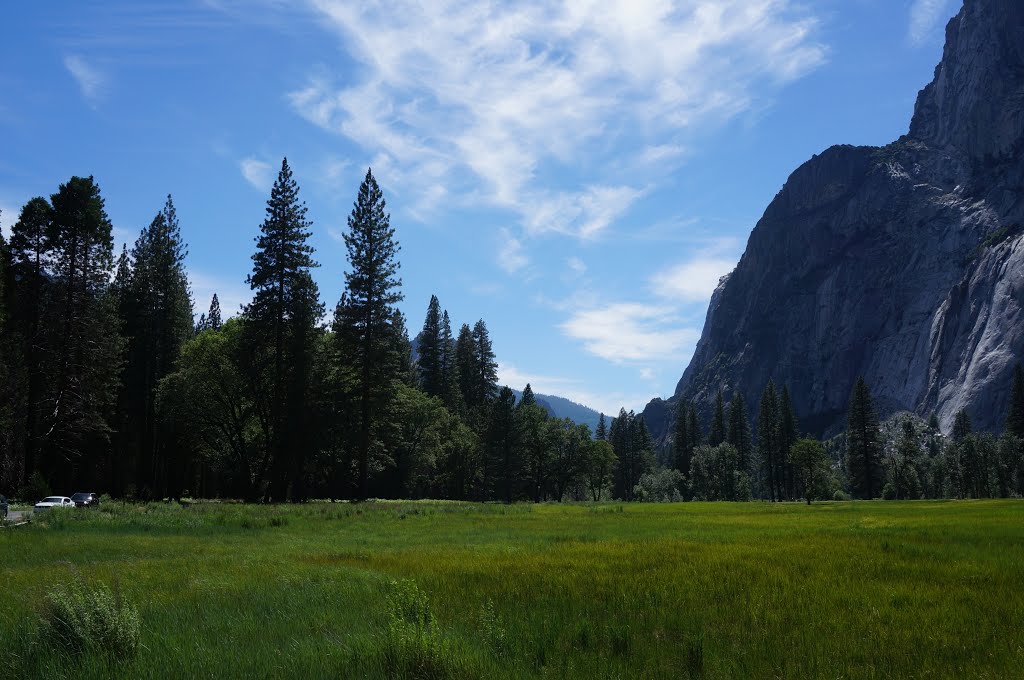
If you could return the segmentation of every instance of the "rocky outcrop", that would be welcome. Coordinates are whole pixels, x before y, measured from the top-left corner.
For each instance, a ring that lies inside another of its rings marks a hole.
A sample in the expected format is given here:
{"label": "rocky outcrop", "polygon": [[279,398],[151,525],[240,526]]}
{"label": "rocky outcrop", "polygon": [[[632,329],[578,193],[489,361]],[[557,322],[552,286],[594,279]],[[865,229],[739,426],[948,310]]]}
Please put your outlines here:
{"label": "rocky outcrop", "polygon": [[924,416],[937,412],[942,428],[949,429],[957,409],[966,408],[979,428],[993,429],[1001,425],[1013,366],[1024,354],[1024,237],[1019,226],[1024,222],[1024,4],[1020,0],[969,0],[947,27],[947,44],[933,82],[920,92],[909,134],[885,148],[836,146],[811,159],[793,173],[755,227],[739,264],[713,294],[701,340],[671,400],[654,400],[643,413],[654,436],[665,439],[674,402],[681,397],[695,400],[705,417],[716,392],[741,392],[752,407],[769,379],[790,388],[803,429],[820,435],[834,433],[843,426],[848,398],[858,375],[868,380],[882,415],[905,410]]}
{"label": "rocky outcrop", "polygon": [[919,95],[909,135],[934,148],[955,148],[973,159],[1006,159],[1018,153],[1024,133],[1024,30],[1024,4],[1018,0],[968,0],[961,11],[947,26],[944,53],[933,80]]}

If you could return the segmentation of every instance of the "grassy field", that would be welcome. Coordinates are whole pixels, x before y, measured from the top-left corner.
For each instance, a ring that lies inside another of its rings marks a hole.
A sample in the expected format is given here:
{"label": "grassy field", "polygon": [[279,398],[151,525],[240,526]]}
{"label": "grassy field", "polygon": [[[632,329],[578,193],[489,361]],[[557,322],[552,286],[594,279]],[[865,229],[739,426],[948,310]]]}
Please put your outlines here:
{"label": "grassy field", "polygon": [[[437,503],[312,504],[293,507],[138,505],[107,504],[100,512],[62,513],[24,528],[0,530],[0,677],[318,677],[845,678],[1015,678],[1024,673],[1024,501],[796,504],[566,505],[513,506]],[[121,659],[97,652],[64,653],[40,632],[40,616],[48,589],[75,581],[112,586],[139,609],[142,632],[136,655]]]}

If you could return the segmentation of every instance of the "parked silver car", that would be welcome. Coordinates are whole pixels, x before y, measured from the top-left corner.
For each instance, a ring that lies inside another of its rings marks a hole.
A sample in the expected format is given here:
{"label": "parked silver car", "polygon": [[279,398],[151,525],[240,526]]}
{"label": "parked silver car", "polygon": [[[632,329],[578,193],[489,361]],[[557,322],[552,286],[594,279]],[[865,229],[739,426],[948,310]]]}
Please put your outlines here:
{"label": "parked silver car", "polygon": [[74,502],[69,497],[55,496],[51,496],[45,498],[34,506],[34,513],[38,513],[49,509],[55,507],[67,508],[74,507]]}

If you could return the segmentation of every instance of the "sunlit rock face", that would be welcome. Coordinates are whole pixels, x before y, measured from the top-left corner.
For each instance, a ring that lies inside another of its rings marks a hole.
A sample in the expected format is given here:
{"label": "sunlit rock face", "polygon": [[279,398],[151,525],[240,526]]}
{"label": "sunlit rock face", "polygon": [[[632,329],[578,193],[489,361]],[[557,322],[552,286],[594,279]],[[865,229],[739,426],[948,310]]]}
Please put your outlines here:
{"label": "sunlit rock face", "polygon": [[884,148],[835,146],[812,158],[793,173],[755,227],[739,264],[714,293],[701,339],[672,399],[652,402],[644,413],[654,437],[666,441],[675,400],[694,399],[706,420],[716,391],[741,392],[753,411],[768,379],[789,387],[803,431],[825,436],[843,429],[848,398],[858,375],[867,379],[882,415],[906,409],[924,416],[937,412],[943,430],[950,430],[956,411],[966,408],[978,429],[999,429],[1004,418],[1013,366],[1024,358],[1024,142],[1024,3],[1019,0],[969,0],[947,27],[945,53],[932,81],[919,95],[909,134]]}

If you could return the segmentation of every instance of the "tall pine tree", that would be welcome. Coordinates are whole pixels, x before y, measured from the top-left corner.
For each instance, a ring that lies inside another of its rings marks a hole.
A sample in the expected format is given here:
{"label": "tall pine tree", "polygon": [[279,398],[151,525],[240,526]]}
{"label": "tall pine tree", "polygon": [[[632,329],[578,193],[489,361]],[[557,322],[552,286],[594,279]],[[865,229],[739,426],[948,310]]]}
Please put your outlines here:
{"label": "tall pine tree", "polygon": [[519,485],[523,472],[523,463],[519,444],[516,406],[514,394],[510,388],[504,386],[499,392],[491,410],[483,441],[484,455],[483,483],[489,497],[509,503],[516,499]]}
{"label": "tall pine tree", "polygon": [[48,413],[44,403],[45,385],[49,369],[56,360],[53,356],[55,334],[47,312],[52,302],[51,251],[55,244],[54,216],[52,207],[46,199],[37,196],[26,203],[12,229],[9,247],[12,281],[12,290],[8,291],[8,297],[14,300],[9,313],[8,328],[21,357],[22,371],[19,377],[22,421],[15,426],[22,432],[22,482],[26,482],[35,472],[38,454],[45,432],[44,426]]}
{"label": "tall pine tree", "polygon": [[348,221],[348,231],[344,236],[351,270],[345,274],[346,290],[336,310],[335,327],[342,361],[354,374],[353,399],[358,427],[355,449],[357,473],[357,498],[368,498],[370,457],[374,442],[374,430],[388,411],[388,407],[401,377],[402,351],[394,327],[394,307],[401,301],[398,254],[399,250],[382,193],[370,169],[368,169]]}
{"label": "tall pine tree", "polygon": [[399,363],[398,380],[408,386],[416,389],[420,384],[420,377],[413,359],[413,345],[408,333],[404,315],[399,309],[395,308],[391,325],[393,341],[395,344]]}
{"label": "tall pine tree", "polygon": [[440,372],[440,396],[445,406],[453,413],[458,413],[462,411],[462,402],[459,387],[458,364],[456,357],[456,344],[452,333],[451,322],[447,310],[442,312],[439,340]]}
{"label": "tall pine tree", "polygon": [[869,388],[862,376],[856,383],[851,395],[848,413],[847,434],[847,465],[852,491],[856,497],[868,499],[875,498],[881,493],[882,483],[882,467],[881,463],[882,451],[878,420]]}
{"label": "tall pine tree", "polygon": [[711,424],[708,435],[708,444],[713,447],[717,446],[725,442],[726,436],[725,414],[723,393],[720,389],[716,396]]}
{"label": "tall pine tree", "polygon": [[420,375],[421,387],[428,396],[440,397],[442,393],[442,371],[441,320],[439,300],[436,295],[432,295],[429,304],[423,327],[418,337],[417,360]]}
{"label": "tall pine tree", "polygon": [[778,398],[773,380],[769,380],[763,392],[759,407],[757,422],[757,445],[762,478],[768,498],[772,501],[781,500],[781,487],[778,474],[779,468],[780,438]]}
{"label": "tall pine tree", "polygon": [[[127,362],[123,376],[121,402],[123,429],[118,435],[125,458],[115,466],[119,472],[133,471],[134,483],[157,497],[180,494],[187,486],[187,472],[173,438],[160,434],[156,409],[156,388],[159,382],[173,370],[184,343],[193,333],[192,302],[184,264],[187,248],[181,237],[179,225],[172,199],[168,196],[163,208],[140,234],[131,252],[131,273],[126,278],[121,266],[127,266],[127,260],[119,261],[117,279],[124,279],[114,287],[124,286],[117,296],[128,345]],[[116,489],[122,489],[129,481],[119,478],[114,481]]]}
{"label": "tall pine tree", "polygon": [[687,415],[687,433],[688,441],[691,451],[704,442],[703,433],[700,424],[696,407],[692,402],[688,404]]}
{"label": "tall pine tree", "polygon": [[484,321],[480,319],[475,324],[472,331],[473,351],[473,364],[474,370],[470,398],[467,402],[467,407],[471,413],[475,412],[479,413],[479,418],[486,418],[486,414],[497,393],[497,364],[488,330]]}
{"label": "tall pine tree", "polygon": [[47,481],[57,489],[70,485],[73,480],[88,484],[104,483],[109,471],[108,451],[123,349],[114,306],[105,295],[113,265],[111,226],[99,188],[92,178],[73,177],[51,196],[53,219],[49,253],[51,266],[48,273],[53,289],[53,304],[47,315],[52,329],[52,361],[46,378],[41,468]]}
{"label": "tall pine tree", "polygon": [[[9,292],[12,288],[10,276],[10,255],[4,235],[0,231],[0,487],[13,488],[21,482],[21,457],[16,450],[24,438],[15,429],[15,407],[18,401],[19,386],[16,376],[18,371],[20,354],[14,346],[14,335],[8,331],[8,310],[10,302]],[[2,211],[0,211],[0,221],[2,221]]]}
{"label": "tall pine tree", "polygon": [[457,383],[464,415],[470,419],[470,423],[479,433],[481,424],[473,419],[474,413],[470,406],[473,402],[475,379],[477,372],[475,356],[476,356],[476,349],[471,328],[468,324],[462,324],[455,343],[455,358]]}
{"label": "tall pine tree", "polygon": [[737,470],[749,476],[751,472],[752,454],[752,435],[745,401],[741,393],[737,392],[730,403],[729,410],[729,424],[727,441],[737,450]]}
{"label": "tall pine tree", "polygon": [[961,409],[956,413],[954,421],[952,436],[954,441],[959,442],[967,438],[973,432],[973,426],[969,415],[966,410]]}
{"label": "tall pine tree", "polygon": [[206,315],[206,322],[209,328],[213,330],[219,330],[223,324],[221,309],[219,299],[217,293],[214,293],[210,303],[209,310]]}
{"label": "tall pine tree", "polygon": [[694,446],[691,439],[689,418],[691,406],[689,402],[680,398],[676,406],[676,414],[673,431],[673,467],[681,473],[687,480],[690,476],[690,469]]}
{"label": "tall pine tree", "polygon": [[528,497],[535,502],[543,500],[548,479],[551,472],[551,447],[548,440],[549,431],[546,426],[547,414],[543,408],[538,405],[531,387],[528,383],[523,391],[521,400],[516,407],[516,419],[519,446],[522,452],[524,467],[522,485]]}
{"label": "tall pine tree", "polygon": [[627,501],[631,499],[635,482],[631,477],[633,467],[631,463],[633,451],[630,439],[629,415],[624,408],[620,408],[619,415],[612,420],[609,432],[609,441],[617,458],[617,462],[613,477],[613,493],[614,497]]}
{"label": "tall pine tree", "polygon": [[293,459],[308,454],[302,440],[303,413],[308,410],[308,379],[316,344],[317,324],[323,313],[318,291],[309,271],[319,265],[311,258],[314,250],[308,243],[311,234],[306,205],[299,199],[299,188],[285,157],[271,191],[253,259],[253,270],[247,281],[254,293],[253,301],[244,309],[244,342],[251,356],[250,376],[265,438],[265,449],[260,469],[267,478],[263,494],[266,499],[284,500],[302,462]]}
{"label": "tall pine tree", "polygon": [[614,493],[616,497],[628,501],[633,500],[635,488],[643,474],[649,470],[652,457],[652,441],[643,418],[621,408],[619,416],[613,421],[610,433],[610,441],[614,451],[619,458],[614,478]]}

